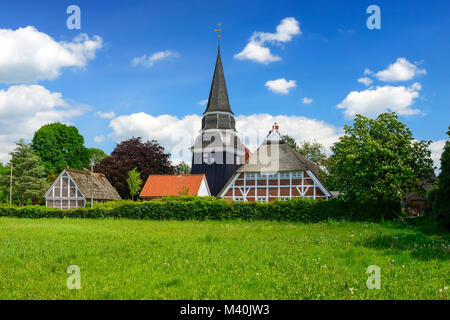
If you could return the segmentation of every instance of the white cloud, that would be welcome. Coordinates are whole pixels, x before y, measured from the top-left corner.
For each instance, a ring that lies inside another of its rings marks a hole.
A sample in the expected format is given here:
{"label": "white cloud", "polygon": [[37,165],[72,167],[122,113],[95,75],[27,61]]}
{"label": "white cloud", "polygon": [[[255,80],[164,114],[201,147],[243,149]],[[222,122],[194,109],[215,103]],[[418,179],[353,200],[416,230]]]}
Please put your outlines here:
{"label": "white cloud", "polygon": [[102,38],[98,36],[94,36],[90,38],[85,34],[81,34],[72,40],[72,42],[58,42],[48,35],[39,31],[33,25],[15,30],[5,29],[0,29],[0,82],[8,84],[11,83],[31,83],[41,80],[57,78],[60,74],[63,67],[76,67],[81,68],[85,67],[88,61],[94,59],[96,51],[102,47]]}
{"label": "white cloud", "polygon": [[363,84],[367,86],[369,86],[373,81],[373,80],[367,77],[362,77],[357,80],[358,82]]}
{"label": "white cloud", "polygon": [[431,152],[431,157],[434,163],[434,166],[438,168],[439,170],[440,166],[440,161],[441,155],[443,151],[446,141],[447,140],[437,140],[439,141],[435,141],[430,144],[429,148]]}
{"label": "white cloud", "polygon": [[259,44],[253,42],[249,42],[243,50],[243,51],[239,53],[234,55],[234,58],[240,60],[251,60],[266,64],[270,62],[280,61],[282,59],[278,56],[271,55],[270,49]]}
{"label": "white cloud", "polygon": [[106,119],[111,119],[115,117],[115,112],[103,112],[99,111],[94,114],[101,118]]}
{"label": "white cloud", "polygon": [[121,141],[133,137],[139,137],[150,140],[156,139],[160,144],[166,148],[166,152],[170,152],[174,158],[179,158],[189,162],[191,157],[189,147],[192,146],[201,128],[201,117],[198,115],[188,115],[181,119],[175,116],[167,115],[154,116],[141,112],[128,115],[118,116],[110,121],[110,126],[112,129],[111,138],[116,141]]}
{"label": "white cloud", "polygon": [[377,87],[374,89],[368,89],[361,91],[354,91],[348,94],[347,97],[336,107],[343,109],[346,117],[351,118],[356,114],[360,114],[371,117],[374,117],[384,112],[391,111],[396,112],[401,115],[412,115],[420,113],[420,110],[411,107],[417,97],[419,97],[418,87],[415,83],[412,87],[398,86],[399,87],[389,86]]}
{"label": "white cloud", "polygon": [[0,163],[4,163],[8,162],[10,158],[9,153],[9,152],[13,150],[15,146],[14,143],[13,143],[9,141],[4,141],[5,139],[0,136]]}
{"label": "white cloud", "polygon": [[137,66],[141,65],[145,67],[150,68],[157,62],[168,58],[171,57],[179,57],[179,53],[169,50],[165,50],[167,51],[160,51],[153,54],[149,56],[145,55],[144,55],[140,57],[135,57],[132,61],[132,65],[136,67]]}
{"label": "white cloud", "polygon": [[[111,137],[117,142],[126,139],[139,136],[147,140],[155,139],[166,148],[166,152],[170,152],[173,158],[178,161],[183,160],[189,162],[191,161],[191,154],[189,147],[193,145],[195,139],[198,135],[201,128],[201,116],[197,115],[188,115],[180,119],[174,116],[167,115],[153,116],[142,112],[128,115],[123,115],[111,120],[110,125],[112,129]],[[287,134],[299,141],[305,140],[312,141],[317,141],[324,144],[328,148],[337,140],[341,133],[341,129],[334,126],[323,121],[296,116],[286,116],[284,115],[274,116],[267,114],[255,114],[250,116],[242,115],[236,117],[236,127],[239,135],[244,144],[251,150],[254,151],[268,133],[274,122],[279,122],[281,134]]]}
{"label": "white cloud", "polygon": [[266,82],[265,85],[268,89],[276,93],[284,94],[288,94],[290,89],[296,87],[296,81],[294,80],[290,80],[288,81],[284,78],[279,78],[281,79],[271,80]]}
{"label": "white cloud", "polygon": [[416,82],[417,83],[413,83],[411,86],[411,89],[418,91],[420,91],[422,88],[421,84]]}
{"label": "white cloud", "polygon": [[105,136],[101,135],[97,136],[96,137],[95,135],[94,140],[96,143],[101,143],[105,140]]}
{"label": "white cloud", "polygon": [[199,101],[199,105],[202,106],[206,106],[208,102],[208,99],[202,99],[204,100]]}
{"label": "white cloud", "polygon": [[312,98],[304,97],[302,100],[303,104],[310,104],[314,101],[313,100]]}
{"label": "white cloud", "polygon": [[[253,152],[266,136],[275,121],[279,124],[281,134],[291,136],[297,141],[316,141],[321,143],[329,150],[333,143],[337,141],[342,134],[342,129],[337,127],[324,121],[298,116],[279,115],[275,116],[267,114],[255,114],[251,115],[240,115],[236,117],[236,129],[242,136],[243,143]],[[254,137],[258,137],[257,141]]]}
{"label": "white cloud", "polygon": [[9,159],[8,153],[14,148],[14,142],[20,138],[31,139],[35,131],[45,124],[58,121],[64,121],[82,114],[86,111],[86,107],[77,107],[72,106],[66,101],[62,97],[61,93],[55,92],[51,92],[44,87],[39,85],[19,85],[12,86],[6,90],[0,90],[0,161],[4,162]]}
{"label": "white cloud", "polygon": [[276,28],[276,33],[256,32],[252,35],[252,40],[263,43],[268,42],[286,42],[291,41],[293,36],[302,34],[300,29],[299,23],[295,18],[291,17],[286,17],[288,18],[284,18]]}
{"label": "white cloud", "polygon": [[374,73],[370,70],[370,69],[366,68],[364,71],[364,75],[370,75]]}
{"label": "white cloud", "polygon": [[234,55],[234,58],[240,60],[252,60],[261,63],[267,64],[276,61],[280,61],[281,57],[272,54],[269,48],[265,46],[268,43],[275,45],[291,41],[293,36],[302,34],[299,23],[294,17],[289,17],[282,20],[276,28],[276,33],[258,32],[254,32],[250,38],[249,41],[245,47],[241,52]]}
{"label": "white cloud", "polygon": [[426,74],[426,69],[420,69],[414,64],[410,62],[404,58],[398,58],[395,63],[391,64],[384,70],[377,72],[375,75],[379,80],[387,82],[405,81],[413,79],[417,75]]}

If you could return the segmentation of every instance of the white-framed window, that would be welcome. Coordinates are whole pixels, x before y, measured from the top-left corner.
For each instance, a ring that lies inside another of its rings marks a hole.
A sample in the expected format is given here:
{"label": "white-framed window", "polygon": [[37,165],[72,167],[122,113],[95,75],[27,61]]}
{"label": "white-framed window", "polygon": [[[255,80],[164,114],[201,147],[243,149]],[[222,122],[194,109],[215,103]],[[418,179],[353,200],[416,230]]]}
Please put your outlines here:
{"label": "white-framed window", "polygon": [[303,177],[302,176],[302,172],[293,172],[292,175],[292,177],[299,178]]}
{"label": "white-framed window", "polygon": [[288,196],[282,196],[278,198],[280,199],[278,200],[285,201],[292,199]]}
{"label": "white-framed window", "polygon": [[289,178],[290,176],[290,172],[281,172],[280,174],[280,178]]}
{"label": "white-framed window", "polygon": [[50,190],[46,194],[46,206],[59,208],[62,209],[68,209],[80,207],[84,207],[85,203],[84,196],[78,188],[70,176],[66,173],[64,173],[55,182]]}
{"label": "white-framed window", "polygon": [[238,201],[243,202],[244,201],[244,197],[236,197],[235,196],[234,201]]}
{"label": "white-framed window", "polygon": [[256,173],[245,173],[245,178],[250,179],[254,179],[256,177]]}
{"label": "white-framed window", "polygon": [[269,179],[277,179],[278,177],[278,173],[272,173],[274,174],[269,174]]}
{"label": "white-framed window", "polygon": [[256,201],[259,202],[263,203],[267,202],[267,198],[265,197],[257,197]]}
{"label": "white-framed window", "polygon": [[263,173],[258,173],[257,175],[257,179],[264,180],[267,178],[267,174]]}

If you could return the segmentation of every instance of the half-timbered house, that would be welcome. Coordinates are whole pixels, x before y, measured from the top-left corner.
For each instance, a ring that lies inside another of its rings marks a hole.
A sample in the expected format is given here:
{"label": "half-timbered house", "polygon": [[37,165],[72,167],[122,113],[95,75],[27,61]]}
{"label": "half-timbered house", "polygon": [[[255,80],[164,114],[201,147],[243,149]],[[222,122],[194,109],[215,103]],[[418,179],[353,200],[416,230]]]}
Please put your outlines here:
{"label": "half-timbered house", "polygon": [[219,197],[229,200],[255,202],[253,201],[268,202],[278,199],[288,199],[300,197],[318,199],[328,199],[332,197],[331,193],[327,190],[319,178],[319,166],[294,150],[284,141],[278,130],[278,126],[276,123],[266,138],[259,148],[251,155],[246,163],[236,170],[234,174],[219,193]]}
{"label": "half-timbered house", "polygon": [[60,174],[52,185],[45,194],[46,206],[64,209],[68,209],[84,207],[87,201],[90,202],[93,197],[93,202],[103,202],[117,200],[121,200],[121,197],[108,181],[104,174],[100,173],[92,173],[87,170],[80,170],[65,168]]}

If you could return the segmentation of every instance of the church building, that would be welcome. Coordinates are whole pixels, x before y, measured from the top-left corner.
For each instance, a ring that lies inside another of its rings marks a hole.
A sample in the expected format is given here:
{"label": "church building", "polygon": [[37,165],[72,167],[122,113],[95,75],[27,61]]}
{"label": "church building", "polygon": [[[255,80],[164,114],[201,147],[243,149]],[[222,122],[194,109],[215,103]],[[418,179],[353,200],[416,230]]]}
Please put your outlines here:
{"label": "church building", "polygon": [[234,173],[244,162],[246,153],[246,149],[237,135],[234,116],[230,106],[222,64],[219,46],[213,78],[206,110],[203,114],[201,131],[194,144],[191,148],[192,152],[192,174],[205,174],[212,195],[217,196],[219,192]]}

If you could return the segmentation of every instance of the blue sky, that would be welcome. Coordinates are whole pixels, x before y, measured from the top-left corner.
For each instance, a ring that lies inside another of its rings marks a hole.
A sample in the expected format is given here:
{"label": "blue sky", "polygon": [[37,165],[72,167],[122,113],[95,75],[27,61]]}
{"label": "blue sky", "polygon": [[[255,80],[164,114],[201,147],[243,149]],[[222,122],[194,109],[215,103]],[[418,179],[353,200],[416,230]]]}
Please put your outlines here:
{"label": "blue sky", "polygon": [[[316,140],[328,146],[338,137],[344,124],[350,123],[356,109],[372,117],[387,107],[402,112],[400,119],[408,125],[417,139],[434,140],[433,151],[436,159],[443,145],[450,122],[450,90],[448,78],[450,74],[450,5],[448,1],[134,1],[95,1],[2,1],[0,13],[0,43],[15,43],[0,60],[0,161],[5,161],[13,142],[21,137],[31,138],[34,127],[50,121],[60,121],[76,125],[85,138],[87,146],[98,147],[110,153],[118,141],[134,135],[158,140],[179,159],[189,159],[187,148],[200,126],[199,119],[205,108],[200,102],[208,97],[217,50],[217,36],[213,30],[219,22],[222,26],[221,50],[231,106],[237,117],[239,132],[255,130],[267,133],[273,121],[279,121],[282,132],[290,134],[298,140]],[[237,56],[250,42],[250,36],[260,31],[255,41],[258,50],[269,51],[276,61],[256,61],[250,57]],[[69,30],[66,26],[66,8],[73,3],[81,8],[81,30]],[[368,5],[377,4],[381,10],[381,30],[369,30],[366,25]],[[32,53],[51,42],[54,59]],[[133,65],[133,59],[145,56],[146,62]],[[20,38],[17,29],[32,26]],[[150,65],[148,58],[158,53],[160,58]],[[21,126],[11,125],[12,119],[27,122]],[[50,96],[57,101],[41,106]],[[290,27],[277,33],[277,26]],[[85,37],[74,40],[81,32]],[[68,55],[60,47],[70,50]],[[31,53],[22,54],[30,47]],[[10,66],[15,57],[21,57]],[[70,43],[80,45],[74,49]],[[273,41],[263,41],[267,36]]]}

